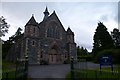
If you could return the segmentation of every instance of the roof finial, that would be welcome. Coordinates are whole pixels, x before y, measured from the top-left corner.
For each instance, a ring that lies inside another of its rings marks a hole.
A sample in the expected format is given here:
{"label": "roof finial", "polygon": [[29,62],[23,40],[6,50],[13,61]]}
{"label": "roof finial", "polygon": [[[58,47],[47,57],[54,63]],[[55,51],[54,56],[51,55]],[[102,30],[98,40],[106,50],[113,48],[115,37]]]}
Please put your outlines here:
{"label": "roof finial", "polygon": [[46,5],[46,8],[44,14],[48,14],[49,15],[48,9]]}
{"label": "roof finial", "polygon": [[34,16],[34,14],[31,15]]}
{"label": "roof finial", "polygon": [[43,11],[44,15],[44,19],[46,19],[48,17],[49,13],[47,7],[47,5],[44,13]]}
{"label": "roof finial", "polygon": [[46,5],[45,13],[46,12],[48,12],[48,9]]}
{"label": "roof finial", "polygon": [[70,28],[70,26],[67,27]]}

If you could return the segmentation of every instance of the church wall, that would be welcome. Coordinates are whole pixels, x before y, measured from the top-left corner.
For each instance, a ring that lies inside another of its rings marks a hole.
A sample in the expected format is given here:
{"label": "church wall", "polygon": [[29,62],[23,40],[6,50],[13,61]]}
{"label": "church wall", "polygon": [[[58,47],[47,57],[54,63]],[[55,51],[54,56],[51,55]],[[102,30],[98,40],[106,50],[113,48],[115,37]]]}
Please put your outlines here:
{"label": "church wall", "polygon": [[75,53],[77,53],[76,44],[74,43],[70,43],[69,46],[69,51],[70,55],[74,57],[75,58],[77,58],[77,54]]}
{"label": "church wall", "polygon": [[[76,44],[74,42],[74,35],[73,35],[68,36],[67,34],[67,30],[66,32],[63,26],[59,20],[55,12],[50,16],[48,16],[48,18],[40,23],[41,24],[36,23],[33,16],[32,15],[32,20],[31,18],[29,22],[25,27],[24,36],[21,41],[21,42],[16,44],[11,50],[15,49],[15,54],[14,57],[16,58],[15,56],[20,56],[18,57],[22,58],[26,55],[28,54],[29,64],[37,64],[35,63],[40,64],[38,63],[40,60],[44,60],[47,61],[51,63],[57,64],[58,63],[62,63],[69,58],[69,54],[73,55],[71,56],[76,56]],[[55,51],[57,51],[53,54],[52,52],[50,53],[51,50],[54,45],[57,46],[57,49],[53,49]],[[31,23],[32,21],[33,23],[33,24]],[[70,43],[70,44],[67,43],[71,42]],[[48,31],[49,28],[49,33]],[[34,20],[35,22],[33,22]],[[41,56],[42,54],[42,58]]]}
{"label": "church wall", "polygon": [[[70,51],[70,54],[74,54],[75,53],[76,55],[76,51],[73,50],[76,48],[76,45],[74,45],[74,39],[71,39],[75,37],[70,38],[71,42],[73,42],[73,44],[71,45],[67,45],[68,38],[67,33],[64,28],[63,26],[56,15],[55,12],[50,16],[48,17],[44,20],[38,25],[37,26],[33,25],[29,25],[25,26],[25,37],[29,38],[28,44],[26,45],[28,45],[28,49],[29,61],[32,61],[29,63],[35,62],[41,60],[52,61],[52,56],[53,58],[53,62],[49,62],[52,63],[56,63],[57,58],[60,58],[61,59],[61,63],[63,63],[67,58],[68,60],[68,54]],[[52,45],[56,44],[59,48],[58,52],[56,53],[59,54],[61,55],[49,55],[49,51],[51,50]],[[68,50],[68,46],[70,49],[72,50]],[[41,55],[42,53],[42,57],[41,59]],[[44,50],[43,51],[43,52],[40,51]],[[34,60],[32,59],[33,57],[34,59]]]}
{"label": "church wall", "polygon": [[39,37],[39,30],[38,26],[33,25],[29,25],[25,27],[25,36],[38,37]]}
{"label": "church wall", "polygon": [[28,39],[27,43],[28,41],[27,46],[28,47],[27,50],[28,48],[27,52],[29,57],[27,58],[29,58],[29,62],[30,64],[35,63],[35,65],[38,61],[38,59],[39,49],[38,51],[39,47],[39,40],[38,40],[35,38],[28,38]]}

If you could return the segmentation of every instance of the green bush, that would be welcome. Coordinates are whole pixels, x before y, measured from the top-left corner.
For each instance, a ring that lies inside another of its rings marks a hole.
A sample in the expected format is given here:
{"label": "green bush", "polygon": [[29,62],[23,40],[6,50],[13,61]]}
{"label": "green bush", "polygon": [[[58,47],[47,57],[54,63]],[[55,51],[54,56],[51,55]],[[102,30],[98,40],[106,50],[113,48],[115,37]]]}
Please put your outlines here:
{"label": "green bush", "polygon": [[70,60],[68,59],[64,61],[63,64],[69,64],[70,62]]}
{"label": "green bush", "polygon": [[105,56],[110,55],[112,56],[112,59],[113,63],[118,64],[120,64],[120,49],[109,49],[101,51],[96,55],[96,56],[94,61],[98,63],[101,56]]}
{"label": "green bush", "polygon": [[78,61],[81,59],[86,59],[86,61],[92,61],[92,57],[93,59],[92,55],[86,55],[84,56],[80,56],[78,57]]}
{"label": "green bush", "polygon": [[48,65],[48,61],[42,60],[40,61],[40,65]]}

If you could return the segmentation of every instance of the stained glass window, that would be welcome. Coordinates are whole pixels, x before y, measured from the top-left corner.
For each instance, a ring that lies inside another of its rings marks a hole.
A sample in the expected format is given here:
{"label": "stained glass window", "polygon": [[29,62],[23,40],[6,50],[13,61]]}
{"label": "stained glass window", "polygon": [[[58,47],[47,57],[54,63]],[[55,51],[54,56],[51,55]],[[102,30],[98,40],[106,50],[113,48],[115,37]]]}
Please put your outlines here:
{"label": "stained glass window", "polygon": [[59,39],[60,37],[60,32],[58,28],[57,24],[50,24],[50,25],[47,30],[47,37]]}

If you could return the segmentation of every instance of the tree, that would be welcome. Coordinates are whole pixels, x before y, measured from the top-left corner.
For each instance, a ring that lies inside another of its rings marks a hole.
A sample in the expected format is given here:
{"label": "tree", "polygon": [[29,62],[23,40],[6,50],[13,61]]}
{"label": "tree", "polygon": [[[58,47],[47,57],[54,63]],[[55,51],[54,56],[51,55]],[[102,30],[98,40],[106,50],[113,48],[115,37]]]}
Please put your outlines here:
{"label": "tree", "polygon": [[8,23],[4,20],[6,20],[2,15],[0,18],[0,37],[5,36],[5,33],[8,33],[8,29],[10,25],[8,25]]}
{"label": "tree", "polygon": [[2,54],[3,52],[2,58],[4,59],[8,53],[9,50],[12,46],[14,44],[24,35],[20,32],[23,30],[19,27],[15,34],[8,38],[10,39],[6,41],[3,41],[2,48]]}
{"label": "tree", "polygon": [[78,56],[87,55],[88,53],[87,49],[85,47],[85,50],[82,46],[81,49],[78,45],[77,50],[77,54]]}
{"label": "tree", "polygon": [[21,39],[19,38],[24,34],[21,33],[22,29],[19,27],[16,32],[15,35],[11,36],[9,39],[13,41],[15,43],[19,40],[17,39]]}
{"label": "tree", "polygon": [[106,27],[103,23],[99,22],[95,33],[94,35],[94,39],[92,40],[94,40],[92,53],[94,54],[94,56],[100,51],[105,49],[109,49],[114,47],[113,41],[109,33],[110,32],[108,32]]}
{"label": "tree", "polygon": [[81,52],[79,45],[77,48],[77,56],[80,56]]}
{"label": "tree", "polygon": [[114,42],[114,44],[116,48],[120,48],[120,33],[118,29],[116,27],[115,29],[114,27],[113,32],[111,32],[111,35]]}

